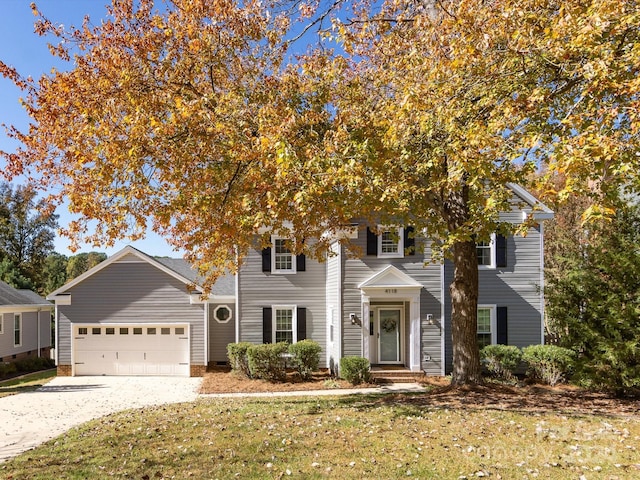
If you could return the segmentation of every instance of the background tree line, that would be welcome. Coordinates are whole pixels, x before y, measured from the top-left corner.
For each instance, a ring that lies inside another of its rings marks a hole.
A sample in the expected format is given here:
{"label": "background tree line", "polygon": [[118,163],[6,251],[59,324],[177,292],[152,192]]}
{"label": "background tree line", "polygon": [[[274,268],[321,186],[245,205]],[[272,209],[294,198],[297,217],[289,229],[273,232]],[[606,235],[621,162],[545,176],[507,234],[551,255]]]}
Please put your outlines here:
{"label": "background tree line", "polygon": [[13,186],[8,183],[0,183],[0,280],[16,288],[33,290],[42,295],[50,293],[68,281],[78,276],[107,258],[105,253],[93,252],[67,256],[54,251],[55,230],[58,226],[58,216],[50,211],[42,200],[38,199],[34,190],[24,186]]}

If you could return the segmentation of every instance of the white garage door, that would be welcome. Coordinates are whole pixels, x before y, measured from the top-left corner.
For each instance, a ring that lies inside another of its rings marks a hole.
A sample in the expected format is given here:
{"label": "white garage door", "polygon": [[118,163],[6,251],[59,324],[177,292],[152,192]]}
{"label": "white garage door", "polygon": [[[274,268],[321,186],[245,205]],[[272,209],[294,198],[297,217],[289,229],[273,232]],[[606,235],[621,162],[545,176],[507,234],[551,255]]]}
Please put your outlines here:
{"label": "white garage door", "polygon": [[189,349],[188,326],[181,324],[163,325],[137,324],[115,325],[97,325],[88,325],[74,326],[74,347],[73,351],[75,375],[158,375],[189,376]]}

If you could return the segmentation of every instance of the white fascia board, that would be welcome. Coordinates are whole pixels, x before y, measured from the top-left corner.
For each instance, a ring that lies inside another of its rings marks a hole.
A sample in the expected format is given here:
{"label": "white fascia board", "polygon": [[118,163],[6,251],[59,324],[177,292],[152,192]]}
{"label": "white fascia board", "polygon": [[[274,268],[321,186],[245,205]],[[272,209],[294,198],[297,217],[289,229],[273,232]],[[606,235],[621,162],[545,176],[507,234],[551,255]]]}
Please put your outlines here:
{"label": "white fascia board", "polygon": [[46,296],[47,300],[54,301],[56,305],[71,305],[71,295],[69,294],[53,294],[53,293]]}
{"label": "white fascia board", "polygon": [[0,306],[0,313],[17,313],[36,312],[40,311],[44,309],[51,309],[55,306],[50,303],[45,304],[41,304],[17,305],[6,305]]}
{"label": "white fascia board", "polygon": [[523,218],[525,219],[529,214],[532,215],[535,220],[543,220],[552,219],[554,216],[554,212],[548,207],[520,185],[513,183],[508,183],[507,186],[518,196],[533,208],[530,212],[523,212]]}

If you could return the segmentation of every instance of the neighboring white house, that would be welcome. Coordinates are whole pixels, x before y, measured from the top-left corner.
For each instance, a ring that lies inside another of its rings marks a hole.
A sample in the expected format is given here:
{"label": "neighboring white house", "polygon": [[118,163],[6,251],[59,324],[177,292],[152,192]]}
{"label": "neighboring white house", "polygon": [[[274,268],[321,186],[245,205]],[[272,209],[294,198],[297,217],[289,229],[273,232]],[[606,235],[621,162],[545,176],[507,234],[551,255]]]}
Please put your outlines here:
{"label": "neighboring white house", "polygon": [[51,312],[53,305],[42,297],[29,290],[20,290],[12,287],[4,282],[0,281],[0,362],[10,362],[31,356],[49,358],[49,353],[51,346]]}

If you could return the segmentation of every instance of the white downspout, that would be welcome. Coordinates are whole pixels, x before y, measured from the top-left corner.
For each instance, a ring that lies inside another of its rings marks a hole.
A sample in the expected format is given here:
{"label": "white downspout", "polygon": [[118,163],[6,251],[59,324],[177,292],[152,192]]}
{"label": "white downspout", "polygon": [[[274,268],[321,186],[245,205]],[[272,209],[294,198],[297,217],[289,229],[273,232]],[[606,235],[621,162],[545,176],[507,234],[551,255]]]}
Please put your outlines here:
{"label": "white downspout", "polygon": [[441,287],[440,300],[441,305],[440,320],[441,324],[440,326],[441,348],[441,375],[445,377],[446,369],[446,356],[445,343],[446,335],[445,306],[445,265],[444,260],[442,260],[440,269],[441,273],[441,282],[440,289]]}
{"label": "white downspout", "polygon": [[240,277],[240,266],[239,264],[237,250],[236,251],[236,265],[235,286],[234,284],[235,292],[235,343],[240,343],[240,323],[241,319],[240,306],[240,291],[239,287]]}
{"label": "white downspout", "polygon": [[540,301],[541,323],[541,344],[545,344],[545,299],[544,290],[545,286],[544,277],[544,221],[540,221],[540,289]]}
{"label": "white downspout", "polygon": [[[60,338],[59,329],[59,308],[57,302],[55,304],[55,320],[54,318],[55,326],[55,340],[54,344],[55,352],[54,359],[56,367],[59,365],[59,336]],[[73,335],[70,343],[73,345]]]}
{"label": "white downspout", "polygon": [[40,314],[41,310],[40,307],[37,311],[36,325],[37,327],[37,336],[38,358],[42,357],[41,356],[41,323]]}
{"label": "white downspout", "polygon": [[209,304],[208,300],[204,302],[204,361],[205,371],[208,366],[209,360]]}

